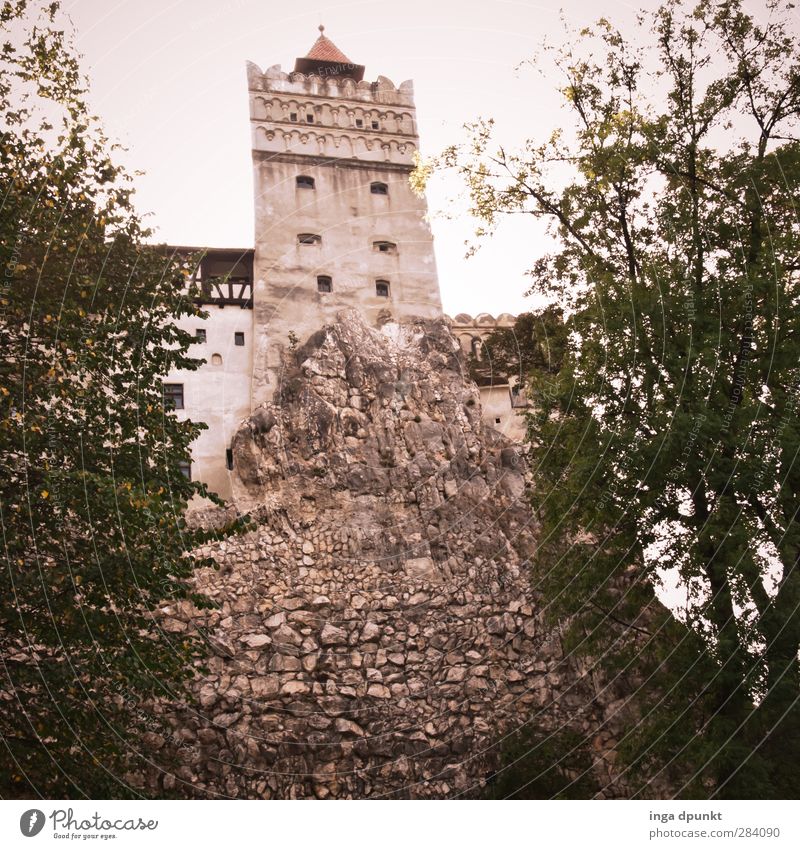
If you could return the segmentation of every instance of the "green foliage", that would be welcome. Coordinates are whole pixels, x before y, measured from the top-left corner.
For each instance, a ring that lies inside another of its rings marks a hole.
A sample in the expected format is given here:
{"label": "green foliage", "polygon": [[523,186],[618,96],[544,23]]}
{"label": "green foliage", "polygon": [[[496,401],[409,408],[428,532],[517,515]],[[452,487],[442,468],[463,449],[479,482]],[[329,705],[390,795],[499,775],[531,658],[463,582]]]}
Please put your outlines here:
{"label": "green foliage", "polygon": [[[555,249],[535,262],[532,287],[565,315],[558,355],[547,361],[524,330],[515,337],[535,410],[528,421],[537,478],[534,505],[542,524],[534,578],[555,619],[571,618],[573,649],[599,658],[609,672],[628,669],[646,682],[634,695],[643,720],[620,744],[630,763],[650,779],[669,776],[681,796],[800,797],[798,716],[800,625],[800,495],[798,403],[800,391],[800,233],[796,205],[800,172],[800,49],[791,29],[791,5],[775,0],[763,25],[745,12],[739,0],[703,1],[694,7],[672,0],[644,19],[638,39],[629,42],[606,21],[578,34],[554,56],[573,125],[514,154],[493,145],[491,120],[475,124],[469,143],[446,150],[435,165],[460,171],[482,228],[488,232],[505,214],[527,213],[550,222]],[[679,586],[671,597],[679,619],[664,616],[653,603],[654,587],[667,578]],[[511,358],[509,339],[491,341],[498,357]]]}
{"label": "green foliage", "polygon": [[567,344],[567,330],[562,311],[558,306],[549,306],[540,311],[519,314],[512,328],[497,328],[485,338],[480,361],[472,355],[470,362],[473,375],[479,384],[486,375],[494,382],[503,382],[499,379],[515,378],[524,385],[535,372],[542,381],[548,376],[554,381],[560,370]]}
{"label": "green foliage", "polygon": [[197,314],[191,292],[181,295],[185,270],[142,244],[147,235],[131,206],[131,179],[112,161],[109,143],[86,107],[84,79],[59,21],[59,5],[19,2],[2,5],[0,100],[5,118],[0,140],[2,279],[0,295],[0,507],[4,558],[0,590],[0,649],[3,659],[0,723],[0,792],[3,796],[122,797],[134,794],[125,774],[151,756],[142,748],[141,733],[164,730],[146,707],[151,696],[179,692],[203,646],[196,637],[164,635],[153,612],[163,600],[205,602],[189,593],[187,582],[198,562],[187,553],[204,537],[188,529],[182,517],[189,497],[206,490],[179,472],[202,425],[180,420],[162,404],[161,377],[173,368],[195,369],[200,363],[187,355],[192,338],[175,324],[181,316]]}
{"label": "green foliage", "polygon": [[515,733],[502,742],[500,767],[487,783],[486,798],[524,800],[581,799],[592,798],[599,789],[592,775],[592,760],[588,742],[576,733],[565,729],[550,734],[526,730]]}

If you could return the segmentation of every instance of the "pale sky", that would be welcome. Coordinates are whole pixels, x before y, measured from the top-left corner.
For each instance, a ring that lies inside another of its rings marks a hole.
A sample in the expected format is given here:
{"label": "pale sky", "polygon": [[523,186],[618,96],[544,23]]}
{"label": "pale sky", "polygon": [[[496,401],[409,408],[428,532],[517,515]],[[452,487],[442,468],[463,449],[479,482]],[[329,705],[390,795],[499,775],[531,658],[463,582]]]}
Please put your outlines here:
{"label": "pale sky", "polygon": [[[249,122],[245,62],[250,59],[264,69],[276,63],[291,71],[295,58],[307,54],[323,22],[326,35],[353,61],[366,66],[365,79],[414,80],[422,153],[432,154],[463,137],[462,123],[483,116],[497,119],[500,139],[511,146],[547,136],[562,118],[554,90],[559,81],[545,78],[531,69],[515,71],[519,63],[532,56],[543,39],[561,40],[560,8],[571,25],[582,27],[602,14],[621,27],[630,24],[638,7],[656,7],[655,0],[632,4],[620,0],[541,2],[522,0],[426,0],[289,3],[270,0],[67,0],[63,3],[76,28],[78,46],[91,81],[94,108],[111,136],[129,148],[125,163],[145,173],[138,180],[138,209],[147,213],[160,241],[176,244],[241,247],[253,246],[253,209]],[[443,303],[447,313],[518,312],[530,307],[525,272],[549,245],[537,224],[526,216],[509,223],[471,259],[465,259],[465,243],[475,227],[462,210],[452,221],[438,216],[455,187],[439,180],[428,192]]]}

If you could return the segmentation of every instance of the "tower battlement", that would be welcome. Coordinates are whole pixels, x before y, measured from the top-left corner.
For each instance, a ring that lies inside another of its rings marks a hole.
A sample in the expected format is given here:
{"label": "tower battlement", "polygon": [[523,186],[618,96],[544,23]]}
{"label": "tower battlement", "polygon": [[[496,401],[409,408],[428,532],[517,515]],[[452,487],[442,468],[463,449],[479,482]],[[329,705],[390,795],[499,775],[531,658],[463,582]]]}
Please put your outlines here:
{"label": "tower battlement", "polygon": [[398,88],[385,76],[374,82],[356,81],[348,77],[323,76],[298,72],[284,73],[277,64],[264,73],[255,65],[248,63],[248,81],[253,150],[269,154],[284,154],[388,163],[409,171],[413,168],[413,157],[419,146],[412,83],[407,80]]}
{"label": "tower battlement", "polygon": [[[306,74],[298,71],[284,72],[280,64],[271,65],[265,72],[255,63],[247,61],[247,71],[248,87],[252,91],[304,94],[321,97],[349,99],[355,101],[362,101],[389,106],[414,107],[414,89],[412,80],[407,80],[397,86],[385,76],[379,76],[375,81],[355,80],[349,77],[312,73]],[[351,63],[343,68],[353,67]]]}

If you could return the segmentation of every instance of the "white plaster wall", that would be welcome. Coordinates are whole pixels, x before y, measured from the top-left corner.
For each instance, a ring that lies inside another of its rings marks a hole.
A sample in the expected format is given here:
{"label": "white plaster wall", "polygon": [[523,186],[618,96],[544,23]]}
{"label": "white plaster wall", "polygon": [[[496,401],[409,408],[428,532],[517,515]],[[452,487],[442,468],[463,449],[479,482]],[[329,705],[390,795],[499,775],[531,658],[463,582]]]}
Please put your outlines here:
{"label": "white plaster wall", "polygon": [[[208,319],[184,318],[179,323],[182,328],[192,333],[198,328],[205,328],[207,340],[193,345],[191,354],[207,361],[196,372],[174,371],[163,380],[167,383],[184,383],[184,410],[178,412],[179,418],[205,422],[208,426],[192,445],[192,478],[207,483],[210,488],[226,499],[231,497],[230,473],[226,467],[226,449],[230,447],[231,438],[242,420],[250,415],[250,389],[254,343],[252,310],[233,306],[221,307],[206,304]],[[234,345],[234,332],[244,332],[245,344],[242,348]],[[215,353],[222,357],[222,365],[213,365],[212,358]]]}
{"label": "white plaster wall", "polygon": [[[524,442],[526,435],[525,417],[520,414],[525,411],[512,408],[510,390],[509,385],[480,386],[480,393],[482,409],[482,420],[502,433],[508,438],[516,442]],[[496,419],[500,419],[499,424]]]}

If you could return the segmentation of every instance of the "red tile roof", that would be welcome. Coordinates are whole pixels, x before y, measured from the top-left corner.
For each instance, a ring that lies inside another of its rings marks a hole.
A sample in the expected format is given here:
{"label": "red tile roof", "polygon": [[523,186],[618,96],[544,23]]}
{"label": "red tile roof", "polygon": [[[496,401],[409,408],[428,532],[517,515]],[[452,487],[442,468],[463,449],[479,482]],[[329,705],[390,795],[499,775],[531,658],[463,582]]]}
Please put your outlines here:
{"label": "red tile roof", "polygon": [[324,30],[324,26],[320,26],[320,35],[305,58],[319,61],[332,62],[342,64],[353,65],[352,61],[337,48],[333,42],[322,34]]}

